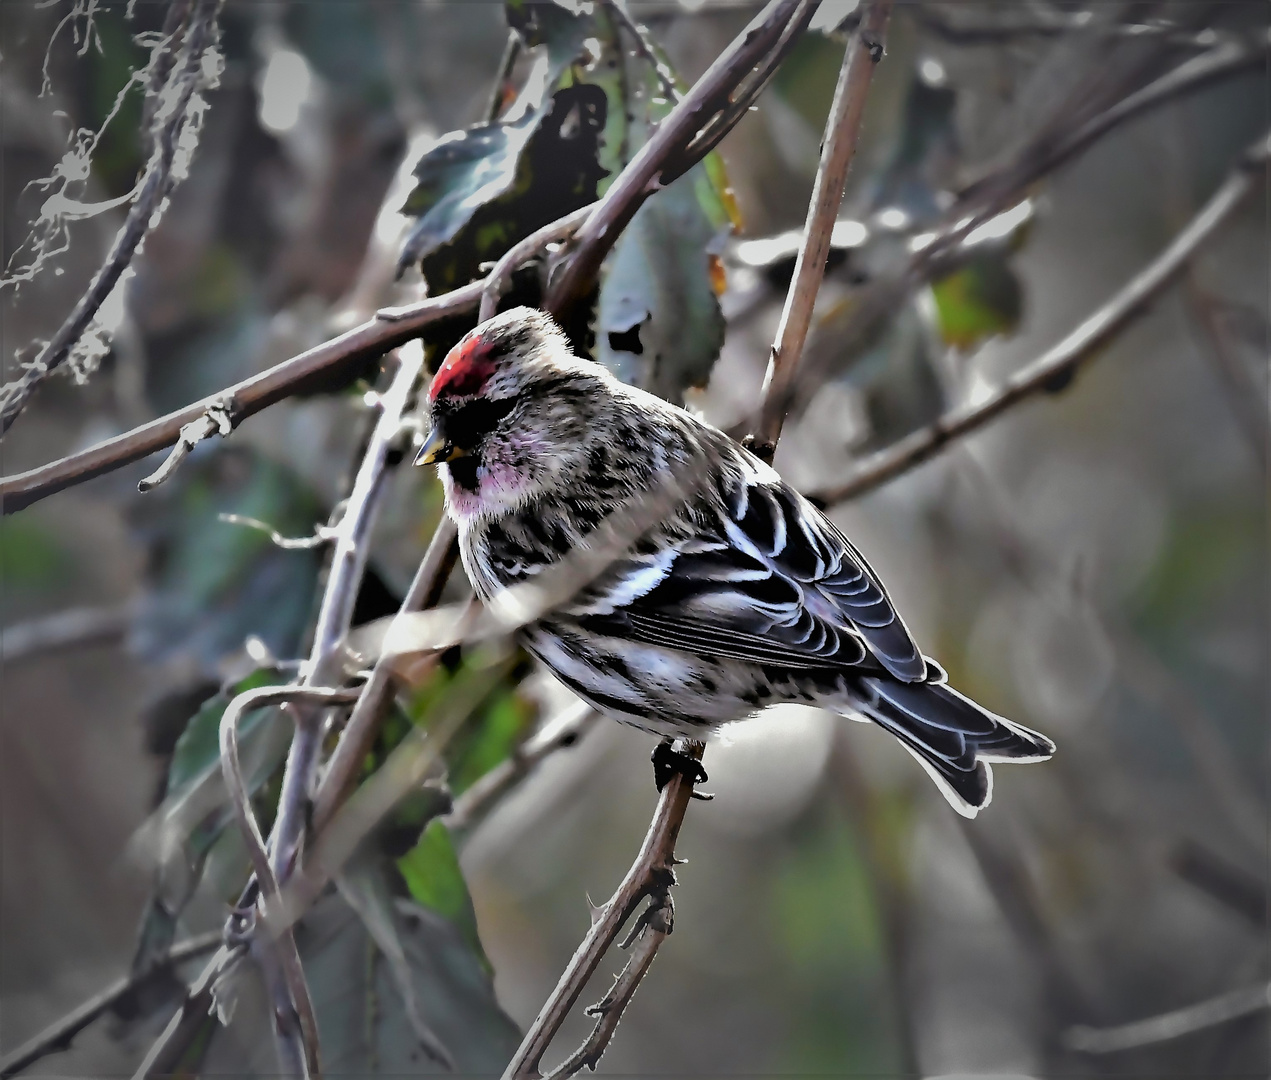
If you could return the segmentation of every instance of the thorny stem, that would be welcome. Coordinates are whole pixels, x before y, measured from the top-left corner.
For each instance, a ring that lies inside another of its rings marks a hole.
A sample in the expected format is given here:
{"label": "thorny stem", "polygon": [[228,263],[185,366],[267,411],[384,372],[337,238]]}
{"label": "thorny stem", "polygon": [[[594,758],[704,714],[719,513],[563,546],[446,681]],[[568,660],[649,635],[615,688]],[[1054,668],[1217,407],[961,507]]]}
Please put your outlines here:
{"label": "thorny stem", "polygon": [[852,499],[915,467],[941,452],[949,443],[975,431],[1019,402],[1045,389],[1096,355],[1101,347],[1147,309],[1151,302],[1185,270],[1192,257],[1253,191],[1271,156],[1271,132],[1252,146],[1212,198],[1154,261],[1054,347],[1013,375],[985,400],[953,409],[940,418],[861,462],[844,482],[817,493],[815,497],[826,505]]}
{"label": "thorny stem", "polygon": [[25,371],[0,392],[0,436],[7,432],[38,386],[55,370],[64,363],[128,267],[140,244],[153,226],[156,211],[176,184],[172,172],[181,132],[186,125],[189,104],[202,79],[201,68],[203,56],[215,37],[216,18],[223,0],[199,0],[186,34],[185,60],[179,73],[173,76],[170,86],[179,86],[172,113],[155,140],[154,151],[139,192],[124,221],[101,268],[64,323]]}
{"label": "thorny stem", "polygon": [[849,170],[859,138],[868,91],[876,67],[882,56],[892,0],[872,0],[863,11],[859,27],[849,40],[826,124],[821,156],[808,209],[804,235],[774,343],[764,385],[760,417],[754,437],[754,452],[770,463],[784,423],[789,388],[795,378],[825,268],[833,230]]}
{"label": "thorny stem", "polygon": [[[591,927],[527,1033],[520,1047],[503,1074],[503,1080],[521,1080],[540,1077],[542,1056],[576,1003],[589,979],[629,918],[645,897],[654,895],[674,883],[675,845],[693,790],[693,784],[681,774],[676,774],[661,792],[655,814],[636,860],[613,895],[598,912]],[[692,742],[681,748],[691,757],[700,761],[704,748],[704,743]]]}

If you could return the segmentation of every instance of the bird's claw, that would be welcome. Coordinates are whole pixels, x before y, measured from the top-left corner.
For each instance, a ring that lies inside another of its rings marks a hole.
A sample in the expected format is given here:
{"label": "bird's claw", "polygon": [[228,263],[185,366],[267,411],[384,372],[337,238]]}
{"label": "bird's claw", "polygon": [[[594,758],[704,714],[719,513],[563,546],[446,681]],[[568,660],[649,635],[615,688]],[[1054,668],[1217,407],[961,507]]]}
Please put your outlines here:
{"label": "bird's claw", "polygon": [[[675,749],[672,740],[666,739],[656,745],[650,757],[654,767],[655,784],[659,794],[676,774],[684,776],[690,783],[695,785],[707,781],[708,776],[704,768],[696,758]],[[694,791],[692,797],[707,802],[714,797],[710,794]]]}

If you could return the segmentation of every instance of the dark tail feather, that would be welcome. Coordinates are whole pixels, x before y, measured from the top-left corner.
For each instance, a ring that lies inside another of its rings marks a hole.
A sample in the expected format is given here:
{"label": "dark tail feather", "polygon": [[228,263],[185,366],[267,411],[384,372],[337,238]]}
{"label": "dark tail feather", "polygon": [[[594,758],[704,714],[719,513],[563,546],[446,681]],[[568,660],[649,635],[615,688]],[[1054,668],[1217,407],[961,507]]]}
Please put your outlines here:
{"label": "dark tail feather", "polygon": [[951,804],[961,814],[971,818],[992,799],[992,774],[988,761],[1043,761],[1052,755],[1056,747],[1047,737],[988,711],[941,681],[916,684],[877,678],[861,678],[862,699],[859,703],[870,718],[895,735],[926,769]]}

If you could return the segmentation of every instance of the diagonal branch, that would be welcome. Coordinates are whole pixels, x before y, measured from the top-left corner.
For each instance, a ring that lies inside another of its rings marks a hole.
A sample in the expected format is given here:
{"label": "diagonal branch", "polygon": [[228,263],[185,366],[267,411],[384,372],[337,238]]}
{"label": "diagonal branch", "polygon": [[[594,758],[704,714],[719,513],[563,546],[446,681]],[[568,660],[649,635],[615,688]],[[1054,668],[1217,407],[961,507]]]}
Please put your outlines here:
{"label": "diagonal branch", "polygon": [[762,405],[752,450],[770,463],[785,419],[789,388],[795,378],[829,253],[831,237],[861,129],[866,99],[875,68],[885,52],[883,44],[891,9],[891,0],[875,0],[862,13],[860,27],[849,40],[832,102],[803,237],[783,309],[764,384]]}
{"label": "diagonal branch", "polygon": [[[717,114],[731,107],[734,93],[755,67],[766,62],[782,43],[787,47],[809,23],[818,5],[817,0],[773,0],[728,47],[660,123],[656,131],[614,181],[597,208],[575,236],[575,252],[550,285],[544,307],[558,315],[590,289],[604,257],[643,202],[669,179],[663,174],[672,161]],[[677,162],[676,175],[687,166]]]}
{"label": "diagonal branch", "polygon": [[214,950],[221,944],[222,936],[219,930],[192,937],[175,945],[144,968],[122,976],[101,992],[75,1008],[0,1060],[0,1080],[14,1076],[45,1056],[68,1048],[73,1038],[94,1021],[112,1009],[120,1002],[148,983],[154,976]]}
{"label": "diagonal branch", "polygon": [[980,428],[1013,406],[1047,388],[1093,357],[1109,340],[1146,311],[1153,300],[1183,272],[1194,255],[1254,190],[1271,157],[1271,133],[1262,137],[1246,153],[1213,197],[1160,255],[1106,303],[1053,348],[1015,374],[985,400],[950,410],[945,416],[862,461],[844,481],[815,495],[823,504],[831,504],[859,496],[932,458],[951,442]]}
{"label": "diagonal branch", "polygon": [[[189,120],[189,104],[202,82],[203,55],[216,38],[216,19],[223,0],[198,0],[185,36],[184,61],[161,93],[175,93],[171,110],[158,132],[152,135],[153,153],[139,191],[103,264],[69,316],[20,377],[0,390],[0,436],[6,433],[40,384],[66,361],[113,289],[117,286],[144,239],[157,222],[156,213],[177,183],[173,168],[181,136]],[[170,70],[175,58],[170,56],[170,46],[164,46],[164,52],[157,58],[155,71]]]}

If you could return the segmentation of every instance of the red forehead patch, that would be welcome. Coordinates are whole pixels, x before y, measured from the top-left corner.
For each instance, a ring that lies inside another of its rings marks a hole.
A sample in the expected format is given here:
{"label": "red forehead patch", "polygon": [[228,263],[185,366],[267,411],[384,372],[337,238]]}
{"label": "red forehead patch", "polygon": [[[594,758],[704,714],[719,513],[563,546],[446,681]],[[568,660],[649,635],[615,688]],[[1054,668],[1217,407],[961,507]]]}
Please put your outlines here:
{"label": "red forehead patch", "polygon": [[429,398],[434,401],[442,395],[465,396],[479,393],[496,368],[489,344],[478,335],[474,334],[462,340],[451,349],[429,386]]}

